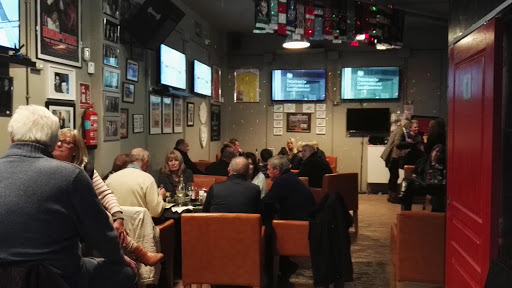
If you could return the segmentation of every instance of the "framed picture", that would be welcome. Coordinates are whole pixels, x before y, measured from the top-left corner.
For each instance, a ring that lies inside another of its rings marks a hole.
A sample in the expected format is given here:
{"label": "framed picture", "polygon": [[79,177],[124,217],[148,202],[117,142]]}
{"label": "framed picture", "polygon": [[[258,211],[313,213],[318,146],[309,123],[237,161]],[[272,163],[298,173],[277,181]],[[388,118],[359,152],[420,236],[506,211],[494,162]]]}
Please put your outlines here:
{"label": "framed picture", "polygon": [[120,139],[120,117],[104,117],[104,122],[103,120],[104,126],[103,125],[104,130],[104,141],[115,141]]}
{"label": "framed picture", "polygon": [[315,110],[315,104],[305,104],[307,103],[303,104],[303,112],[306,113],[313,113]]}
{"label": "framed picture", "polygon": [[296,104],[294,103],[285,103],[284,106],[284,112],[289,113],[293,113],[297,111],[295,111],[296,107]]}
{"label": "framed picture", "polygon": [[172,111],[173,113],[173,108],[172,103],[173,105],[172,98],[170,97],[163,97],[162,100],[162,114],[163,122],[162,133],[165,134],[171,134],[173,131],[173,116]]}
{"label": "framed picture", "polygon": [[319,127],[325,127],[326,125],[326,119],[316,119],[316,126]]}
{"label": "framed picture", "polygon": [[72,129],[76,129],[75,122],[75,104],[71,102],[55,101],[46,101],[45,106],[49,111],[59,119],[60,129],[68,128]]}
{"label": "framed picture", "polygon": [[276,112],[283,112],[283,104],[278,104],[274,105],[273,111]]}
{"label": "framed picture", "polygon": [[120,130],[119,135],[120,133],[120,138],[128,138],[129,125],[128,121],[129,117],[129,110],[124,108],[120,109]]}
{"label": "framed picture", "polygon": [[283,113],[274,113],[273,118],[275,120],[282,120],[283,118]]}
{"label": "framed picture", "polygon": [[322,119],[326,118],[326,111],[322,110],[318,110],[320,111],[316,111],[316,118],[318,119]]}
{"label": "framed picture", "polygon": [[11,77],[4,76],[0,76],[0,117],[9,117],[12,115],[13,111],[13,78]]}
{"label": "framed picture", "polygon": [[440,117],[432,116],[426,116],[416,115],[412,115],[411,119],[413,120],[417,120],[418,122],[418,131],[419,135],[427,135],[429,132],[428,128],[431,121],[436,119]]}
{"label": "framed picture", "polygon": [[115,67],[119,67],[119,48],[108,44],[103,44],[103,64]]}
{"label": "framed picture", "polygon": [[235,72],[235,89],[234,102],[259,102],[259,69],[236,69]]}
{"label": "framed picture", "polygon": [[325,111],[326,109],[326,104],[316,104],[316,110],[319,111]]}
{"label": "framed picture", "polygon": [[281,120],[274,120],[274,127],[277,128],[282,128],[283,126],[283,121]]}
{"label": "framed picture", "polygon": [[116,19],[120,18],[119,17],[119,1],[117,0],[103,0],[102,8],[104,13]]}
{"label": "framed picture", "polygon": [[283,128],[273,128],[273,135],[283,135]]}
{"label": "framed picture", "polygon": [[157,134],[161,134],[162,126],[161,120],[162,118],[162,110],[161,106],[162,98],[163,97],[152,94],[150,94],[149,108],[150,114],[149,113],[150,128],[150,132],[149,130],[150,135]]}
{"label": "framed picture", "polygon": [[76,101],[75,81],[76,81],[74,69],[62,66],[58,66],[53,64],[48,64],[48,94],[48,98],[54,99],[69,100]]}
{"label": "framed picture", "polygon": [[123,82],[123,94],[122,101],[128,103],[134,103],[135,89],[135,85],[131,83],[125,82]]}
{"label": "framed picture", "polygon": [[325,135],[326,133],[326,127],[316,127],[316,134],[319,135]]}
{"label": "framed picture", "polygon": [[287,132],[311,132],[311,114],[307,113],[288,113],[287,116]]}
{"label": "framed picture", "polygon": [[120,90],[120,70],[107,67],[103,67],[103,90],[115,92],[119,92]]}
{"label": "framed picture", "polygon": [[88,83],[84,83],[80,82],[79,84],[80,102],[80,109],[86,109],[91,103],[91,93],[90,84]]}
{"label": "framed picture", "polygon": [[120,28],[119,24],[105,18],[104,19],[104,40],[106,40],[115,43],[119,43]]}
{"label": "framed picture", "polygon": [[224,102],[222,101],[221,88],[221,69],[215,66],[212,66],[212,101],[215,102]]}
{"label": "framed picture", "polygon": [[194,116],[195,104],[192,102],[187,102],[187,127],[191,127],[194,126]]}
{"label": "framed picture", "polygon": [[212,104],[211,107],[211,119],[210,123],[211,127],[210,126],[211,132],[211,141],[220,141],[221,137],[221,106]]}
{"label": "framed picture", "polygon": [[119,116],[120,110],[120,94],[116,93],[109,92],[105,92],[103,93],[104,97],[104,101],[103,99],[104,105],[104,116]]}
{"label": "framed picture", "polygon": [[132,121],[133,133],[143,133],[144,131],[144,115],[142,114],[132,114]]}
{"label": "framed picture", "polygon": [[[36,12],[37,16],[36,23],[37,58],[52,61],[58,63],[79,67],[82,66],[81,48],[80,44],[82,43],[81,34],[81,0],[71,0],[65,1],[65,7],[58,5],[58,1],[37,0]],[[65,22],[60,20],[65,18]]]}
{"label": "framed picture", "polygon": [[138,62],[137,62],[133,60],[127,60],[126,67],[126,79],[131,81],[138,82]]}
{"label": "framed picture", "polygon": [[183,102],[181,98],[175,98],[174,101],[174,133],[182,133],[183,131],[183,126],[182,122],[183,116],[182,109],[183,111]]}

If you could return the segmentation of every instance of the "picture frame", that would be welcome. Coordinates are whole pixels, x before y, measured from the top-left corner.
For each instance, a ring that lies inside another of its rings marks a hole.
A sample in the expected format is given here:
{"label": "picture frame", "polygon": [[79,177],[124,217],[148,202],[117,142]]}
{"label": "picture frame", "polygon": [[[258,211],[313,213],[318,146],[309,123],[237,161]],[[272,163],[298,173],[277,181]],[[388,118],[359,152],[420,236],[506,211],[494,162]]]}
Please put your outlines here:
{"label": "picture frame", "polygon": [[221,106],[217,105],[211,104],[211,111],[210,132],[210,137],[211,141],[220,141],[221,137]]}
{"label": "picture frame", "polygon": [[283,113],[274,113],[273,118],[275,120],[280,120],[284,119],[283,117]]}
{"label": "picture frame", "polygon": [[75,103],[71,102],[57,101],[46,101],[45,106],[49,111],[59,119],[60,129],[68,128],[72,129],[76,129],[75,118],[76,117],[75,110]]}
{"label": "picture frame", "polygon": [[[43,0],[37,0],[36,7],[36,58],[51,61],[62,64],[78,67],[82,67],[81,45],[82,41],[81,24],[81,0],[76,0],[66,1],[66,15],[64,15],[64,10],[60,9],[53,11],[48,6],[47,1]],[[63,21],[57,24],[54,19],[60,19],[65,16],[70,21]],[[55,12],[58,17],[52,17]]]}
{"label": "picture frame", "polygon": [[304,103],[302,109],[303,107],[303,112],[306,113],[314,113],[315,111],[315,104],[308,103]]}
{"label": "picture frame", "polygon": [[273,110],[273,112],[281,112],[285,111],[282,109],[284,108],[283,104],[275,104]]}
{"label": "picture frame", "polygon": [[219,67],[213,65],[212,68],[212,101],[215,102],[223,102],[221,91],[221,71]]}
{"label": "picture frame", "polygon": [[282,128],[283,126],[283,121],[281,120],[274,120],[273,127],[276,128]]}
{"label": "picture frame", "polygon": [[283,135],[283,128],[273,128],[273,135],[278,136]]}
{"label": "picture frame", "polygon": [[11,117],[13,113],[13,78],[8,76],[0,76],[0,117]]}
{"label": "picture frame", "polygon": [[109,141],[118,141],[120,138],[120,117],[105,116],[103,120],[103,128],[104,142]]}
{"label": "picture frame", "polygon": [[325,135],[326,133],[326,127],[316,127],[316,134],[319,135]]}
{"label": "picture frame", "polygon": [[316,110],[319,111],[325,111],[326,109],[326,104],[316,104]]}
{"label": "picture frame", "polygon": [[104,44],[103,45],[103,64],[108,65],[114,67],[119,67],[119,55],[120,51],[119,48],[106,43]]}
{"label": "picture frame", "polygon": [[162,107],[161,103],[162,101],[162,97],[157,95],[151,94],[150,93],[149,100],[149,121],[150,125],[149,134],[152,135],[157,134],[161,134],[162,126]]}
{"label": "picture frame", "polygon": [[49,63],[47,71],[48,81],[48,91],[47,98],[51,99],[55,99],[75,101],[76,99],[76,91],[75,84],[76,82],[75,69],[70,68]]}
{"label": "picture frame", "polygon": [[129,110],[125,108],[121,108],[120,111],[120,128],[119,135],[121,139],[125,139],[128,138],[129,124]]}
{"label": "picture frame", "polygon": [[123,93],[122,102],[128,103],[132,103],[132,105],[135,101],[135,85],[132,83],[127,82],[123,82]]}
{"label": "picture frame", "polygon": [[120,90],[120,71],[119,69],[115,69],[108,67],[104,66],[106,67],[103,67],[103,90],[108,91],[115,92],[119,92]]}
{"label": "picture frame", "polygon": [[284,106],[284,112],[289,113],[295,113],[296,111],[296,104],[294,103],[285,103]]}
{"label": "picture frame", "polygon": [[162,120],[163,118],[162,134],[169,134],[173,133],[173,98],[171,97],[162,97]]}
{"label": "picture frame", "polygon": [[126,66],[126,80],[137,82],[138,82],[138,69],[139,67],[138,62],[133,60],[127,59]]}
{"label": "picture frame", "polygon": [[106,18],[103,19],[104,27],[103,25],[104,40],[112,42],[117,44],[119,43],[120,29],[120,25]]}
{"label": "picture frame", "polygon": [[325,127],[326,125],[326,119],[316,119],[316,126],[319,127]]}
{"label": "picture frame", "polygon": [[195,104],[192,102],[187,102],[187,127],[192,127],[194,126]]}
{"label": "picture frame", "polygon": [[183,108],[183,100],[180,98],[175,98],[173,108],[174,106],[174,122],[174,133],[182,133],[183,131],[183,112],[182,114]]}
{"label": "picture frame", "polygon": [[287,113],[287,132],[296,132],[307,133],[311,132],[311,114],[309,113]]}
{"label": "picture frame", "polygon": [[119,116],[120,110],[120,95],[119,93],[107,92],[103,92],[104,116]]}
{"label": "picture frame", "polygon": [[120,18],[119,17],[119,1],[117,0],[103,0],[102,7],[103,13],[116,19]]}
{"label": "picture frame", "polygon": [[235,78],[235,84],[234,103],[242,103],[246,102],[253,103],[257,103],[260,101],[259,92],[259,69],[236,69],[234,74]]}
{"label": "picture frame", "polygon": [[132,132],[135,134],[144,132],[144,115],[142,114],[132,114]]}
{"label": "picture frame", "polygon": [[322,119],[326,118],[326,111],[322,110],[318,110],[320,111],[316,111],[316,118],[318,119]]}

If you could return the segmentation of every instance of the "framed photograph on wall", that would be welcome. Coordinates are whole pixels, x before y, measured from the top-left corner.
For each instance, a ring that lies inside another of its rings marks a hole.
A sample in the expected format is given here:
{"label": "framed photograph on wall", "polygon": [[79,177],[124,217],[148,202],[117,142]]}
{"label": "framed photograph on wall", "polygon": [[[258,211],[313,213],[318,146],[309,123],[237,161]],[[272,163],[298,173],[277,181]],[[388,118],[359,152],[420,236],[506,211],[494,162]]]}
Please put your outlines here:
{"label": "framed photograph on wall", "polygon": [[221,106],[212,104],[211,107],[211,119],[210,123],[211,127],[210,126],[211,134],[211,141],[220,141],[221,137]]}
{"label": "framed photograph on wall", "polygon": [[55,99],[68,100],[75,101],[76,99],[75,82],[76,84],[75,70],[71,68],[52,64],[48,64],[47,74],[48,78],[48,98]]}
{"label": "framed photograph on wall", "polygon": [[120,139],[120,117],[111,117],[105,116],[103,120],[103,124],[104,124],[103,128],[104,134],[104,141],[115,141]]}
{"label": "framed photograph on wall", "polygon": [[212,101],[215,102],[224,102],[222,101],[221,88],[221,69],[215,66],[212,66]]}
{"label": "framed photograph on wall", "polygon": [[252,103],[259,102],[259,69],[236,69],[235,72],[235,89],[234,102],[240,103],[241,102],[250,102]]}
{"label": "framed photograph on wall", "polygon": [[102,7],[103,13],[117,19],[119,18],[119,0],[103,0]]}
{"label": "framed photograph on wall", "polygon": [[103,44],[103,64],[115,67],[119,67],[119,48],[108,44]]}
{"label": "framed photograph on wall", "polygon": [[161,106],[162,98],[163,97],[151,94],[150,95],[149,104],[149,108],[150,114],[149,112],[150,129],[149,133],[150,135],[157,134],[161,134],[162,126],[162,121],[161,123],[162,115],[162,110]]}
{"label": "framed photograph on wall", "polygon": [[128,103],[134,103],[135,91],[135,85],[131,83],[125,82],[123,82],[123,94],[122,101]]}
{"label": "framed photograph on wall", "polygon": [[123,138],[128,138],[129,124],[129,110],[124,108],[123,108],[121,109],[120,110],[120,138],[125,139]]}
{"label": "framed photograph on wall", "polygon": [[[58,7],[58,1],[54,2],[55,5],[48,4],[48,0],[37,0],[36,13],[36,24],[37,58],[52,61],[58,63],[79,67],[82,66],[81,48],[80,44],[82,43],[81,34],[81,0],[64,1],[66,5],[65,9]],[[14,3],[18,1],[11,1]]]}
{"label": "framed photograph on wall", "polygon": [[194,126],[194,116],[195,104],[192,102],[187,102],[187,127],[191,127]]}
{"label": "framed photograph on wall", "polygon": [[107,116],[119,116],[120,110],[120,93],[104,92],[104,101],[103,99],[104,105],[104,115]]}
{"label": "framed photograph on wall", "polygon": [[287,113],[287,132],[301,132],[306,133],[311,132],[311,114],[307,113]]}
{"label": "framed photograph on wall", "polygon": [[104,19],[104,40],[106,40],[115,43],[119,43],[120,28],[119,24],[105,18]]}
{"label": "framed photograph on wall", "polygon": [[75,105],[73,102],[53,101],[46,101],[45,106],[49,111],[59,119],[60,129],[68,128],[72,129],[76,129],[75,122]]}
{"label": "framed photograph on wall", "polygon": [[163,122],[162,133],[165,134],[171,134],[173,131],[173,105],[172,98],[170,97],[162,97],[162,114]]}
{"label": "framed photograph on wall", "polygon": [[12,116],[13,110],[13,79],[12,77],[4,76],[0,76],[0,117],[8,117]]}
{"label": "framed photograph on wall", "polygon": [[132,122],[133,132],[134,134],[139,133],[143,133],[144,131],[144,115],[142,114],[132,114]]}
{"label": "framed photograph on wall", "polygon": [[182,133],[183,131],[183,122],[182,124],[183,116],[183,112],[182,114],[183,108],[183,102],[181,98],[175,98],[174,101],[174,133]]}
{"label": "framed photograph on wall", "polygon": [[138,67],[139,69],[138,63],[137,61],[131,60],[128,59],[126,65],[126,79],[130,81],[138,82]]}
{"label": "framed photograph on wall", "polygon": [[120,90],[120,70],[107,67],[103,67],[103,90],[115,92],[119,92]]}

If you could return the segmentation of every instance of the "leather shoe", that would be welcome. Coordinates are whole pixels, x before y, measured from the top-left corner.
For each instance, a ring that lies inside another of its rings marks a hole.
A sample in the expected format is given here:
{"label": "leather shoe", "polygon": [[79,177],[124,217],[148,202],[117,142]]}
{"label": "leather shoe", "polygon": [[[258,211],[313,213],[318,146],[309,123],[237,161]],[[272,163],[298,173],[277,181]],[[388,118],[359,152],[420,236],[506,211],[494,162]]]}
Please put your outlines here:
{"label": "leather shoe", "polygon": [[151,252],[147,250],[142,246],[138,244],[129,249],[128,251],[132,253],[133,256],[135,261],[138,262],[142,263],[147,266],[154,266],[163,260],[163,256],[165,256],[161,253],[157,253]]}

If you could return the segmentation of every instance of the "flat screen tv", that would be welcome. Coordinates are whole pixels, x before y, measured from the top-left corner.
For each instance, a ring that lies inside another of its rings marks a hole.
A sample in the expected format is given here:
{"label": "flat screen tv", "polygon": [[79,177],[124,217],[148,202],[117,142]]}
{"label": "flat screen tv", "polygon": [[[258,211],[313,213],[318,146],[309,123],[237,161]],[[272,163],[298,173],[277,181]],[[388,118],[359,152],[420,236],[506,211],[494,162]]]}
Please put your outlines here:
{"label": "flat screen tv", "polygon": [[347,111],[346,116],[347,134],[358,135],[379,135],[388,134],[390,127],[390,112],[389,108],[348,108]]}
{"label": "flat screen tv", "polygon": [[186,60],[186,56],[182,53],[175,50],[161,43],[160,48],[159,58],[160,78],[160,84],[171,87],[184,90],[187,88]]}
{"label": "flat screen tv", "polygon": [[212,71],[211,67],[196,60],[193,60],[193,91],[194,93],[206,96],[212,96]]}
{"label": "flat screen tv", "polygon": [[272,101],[325,101],[326,78],[326,74],[325,70],[272,70]]}
{"label": "flat screen tv", "polygon": [[359,68],[342,68],[341,93],[341,100],[395,100],[399,98],[399,74],[400,70],[399,67],[363,67]]}
{"label": "flat screen tv", "polygon": [[20,16],[19,18],[20,1],[14,0],[0,0],[0,48],[12,50],[18,48],[19,48],[20,34]]}

